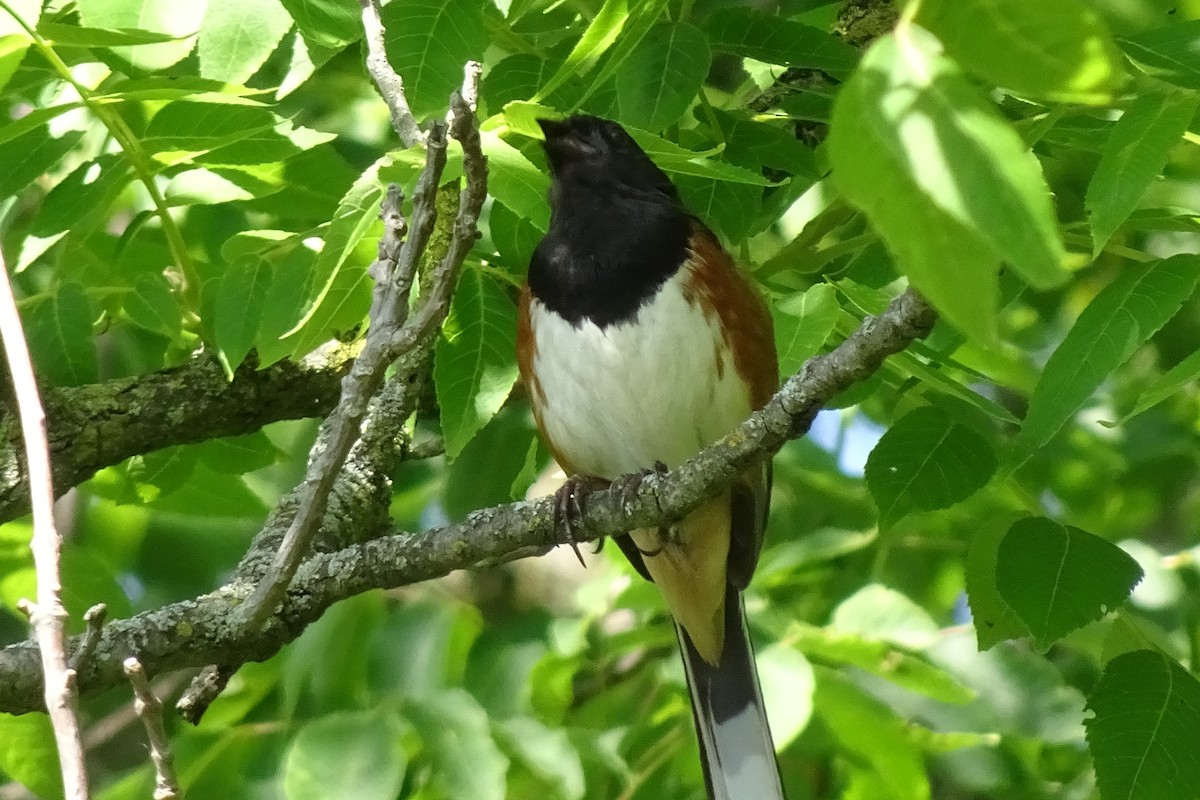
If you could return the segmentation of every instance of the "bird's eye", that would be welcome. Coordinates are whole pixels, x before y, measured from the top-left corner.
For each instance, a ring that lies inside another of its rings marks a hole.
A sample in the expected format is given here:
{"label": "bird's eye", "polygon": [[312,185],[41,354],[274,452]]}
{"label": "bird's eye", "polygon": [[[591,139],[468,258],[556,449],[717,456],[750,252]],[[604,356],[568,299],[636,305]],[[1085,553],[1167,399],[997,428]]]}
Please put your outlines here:
{"label": "bird's eye", "polygon": [[617,124],[610,123],[603,126],[602,130],[604,138],[611,143],[618,143],[624,141],[624,132]]}

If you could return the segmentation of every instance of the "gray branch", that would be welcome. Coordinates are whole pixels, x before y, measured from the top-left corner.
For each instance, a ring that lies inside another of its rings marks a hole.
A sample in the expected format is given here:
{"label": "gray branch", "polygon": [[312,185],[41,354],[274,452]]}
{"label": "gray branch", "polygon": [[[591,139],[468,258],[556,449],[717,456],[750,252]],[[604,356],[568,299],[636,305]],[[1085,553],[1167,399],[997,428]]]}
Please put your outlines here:
{"label": "gray branch", "polygon": [[[374,530],[383,536],[308,557],[298,569],[280,608],[256,631],[232,623],[235,612],[249,595],[253,584],[240,576],[212,593],[106,624],[90,658],[78,666],[78,686],[89,695],[123,682],[122,660],[134,652],[153,674],[208,664],[234,664],[269,658],[294,639],[333,603],[370,589],[396,587],[439,577],[458,569],[479,568],[545,552],[556,544],[551,500],[515,503],[474,512],[463,522],[421,533],[387,532],[383,524]],[[646,476],[633,498],[623,498],[620,492],[605,490],[587,496],[581,538],[590,540],[679,518],[717,492],[750,464],[770,456],[791,438],[804,434],[819,409],[833,397],[877,370],[885,358],[927,334],[936,319],[932,308],[911,290],[898,297],[882,315],[867,319],[852,336],[828,354],[811,359],[763,408],[732,433],[668,474]],[[27,641],[0,649],[0,712],[21,713],[41,709],[41,676],[36,645]]]}
{"label": "gray branch", "polygon": [[428,135],[426,164],[414,194],[414,226],[407,239],[400,241],[407,226],[400,213],[398,190],[388,190],[382,214],[387,229],[379,247],[379,256],[370,269],[377,280],[368,331],[362,352],[343,381],[340,403],[322,426],[302,485],[297,492],[298,506],[270,568],[262,575],[251,598],[238,610],[238,620],[249,629],[257,628],[276,609],[302,560],[307,556],[323,518],[328,499],[352,446],[356,442],[371,399],[378,392],[389,364],[420,345],[444,321],[461,266],[477,235],[477,222],[486,194],[487,164],[480,145],[474,102],[482,68],[472,61],[466,67],[463,88],[452,96],[450,133],[463,145],[465,182],[447,251],[439,260],[410,320],[409,299],[419,260],[424,257],[436,219],[435,208],[437,190],[446,161],[446,126],[434,125]]}
{"label": "gray branch", "polygon": [[[299,363],[284,361],[260,371],[254,363],[243,364],[229,381],[215,357],[209,354],[198,355],[183,365],[135,377],[116,379],[80,387],[48,388],[44,392],[55,489],[61,493],[91,477],[98,470],[161,448],[252,432],[273,421],[321,416],[336,404],[340,379],[350,366],[355,349],[333,342]],[[29,485],[21,453],[20,429],[14,414],[0,413],[0,522],[12,520],[29,511]]]}

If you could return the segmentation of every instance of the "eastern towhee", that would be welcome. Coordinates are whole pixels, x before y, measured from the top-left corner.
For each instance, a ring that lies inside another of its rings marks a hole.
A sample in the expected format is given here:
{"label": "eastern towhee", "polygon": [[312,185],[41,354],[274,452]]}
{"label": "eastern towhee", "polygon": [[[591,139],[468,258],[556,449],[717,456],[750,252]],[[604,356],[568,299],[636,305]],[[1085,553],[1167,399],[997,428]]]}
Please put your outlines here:
{"label": "eastern towhee", "polygon": [[[770,398],[779,381],[771,318],[762,297],[708,228],[686,209],[674,185],[618,123],[582,114],[560,121],[540,120],[551,173],[549,230],[534,252],[519,309],[518,358],[538,427],[567,475],[610,481],[659,465],[674,468],[734,428]],[[636,530],[615,539],[637,570],[659,586],[678,628],[710,797],[732,800],[783,798],[739,593],[749,583],[760,549],[769,501],[770,466],[766,463],[747,472],[730,488],[670,527]]]}

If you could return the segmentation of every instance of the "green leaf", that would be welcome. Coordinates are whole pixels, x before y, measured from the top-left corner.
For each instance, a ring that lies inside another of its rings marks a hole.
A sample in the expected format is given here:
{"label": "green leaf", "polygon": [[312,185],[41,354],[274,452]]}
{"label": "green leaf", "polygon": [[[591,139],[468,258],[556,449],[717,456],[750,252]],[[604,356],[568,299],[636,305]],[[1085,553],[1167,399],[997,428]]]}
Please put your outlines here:
{"label": "green leaf", "polygon": [[[252,164],[273,160],[283,160],[302,151],[275,128],[281,122],[268,109],[253,105],[211,103],[180,100],[168,104],[158,111],[147,125],[141,145],[160,162],[170,165],[196,160],[211,164]],[[241,149],[222,149],[240,143]]]}
{"label": "green leaf", "polygon": [[[32,39],[21,24],[8,13],[0,10],[0,91],[6,86],[20,65]],[[9,6],[23,22],[31,28],[38,28],[42,7],[42,0],[10,0]]]}
{"label": "green leaf", "polygon": [[663,171],[679,175],[685,175],[757,186],[771,186],[777,184],[756,172],[737,165],[708,158],[709,153],[693,151],[649,132],[627,126],[626,131]]}
{"label": "green leaf", "polygon": [[616,77],[617,96],[622,120],[633,126],[657,132],[679,121],[695,98],[709,72],[710,56],[707,39],[699,29],[686,23],[656,25],[630,55]]}
{"label": "green leaf", "polygon": [[763,188],[754,185],[676,174],[674,180],[686,207],[728,241],[739,242],[748,239],[762,205]]}
{"label": "green leaf", "polygon": [[1015,611],[1000,594],[997,587],[997,568],[999,547],[1012,523],[1021,518],[1010,514],[987,520],[981,525],[981,529],[972,536],[968,550],[966,568],[966,588],[979,651],[989,650],[999,642],[1029,636],[1030,631]]}
{"label": "green leaf", "polygon": [[390,164],[390,157],[384,156],[363,173],[342,199],[324,235],[324,243],[308,276],[310,290],[303,315],[284,336],[293,343],[292,358],[300,357],[322,343],[335,332],[355,326],[365,317],[369,308],[372,283],[365,269],[373,256],[366,240],[367,234],[379,224],[379,203],[384,193],[379,180],[379,171]]}
{"label": "green leaf", "polygon": [[405,0],[384,5],[381,16],[386,30],[386,47],[390,62],[403,79],[405,91],[414,115],[421,118],[439,113],[448,107],[450,93],[462,85],[464,63],[469,60],[482,60],[488,44],[481,3],[476,0]]}
{"label": "green leaf", "polygon": [[525,274],[535,248],[541,237],[541,232],[524,216],[517,214],[502,203],[498,202],[492,205],[488,220],[490,236],[509,274],[520,277]]}
{"label": "green leaf", "polygon": [[916,20],[936,35],[956,61],[985,80],[1024,95],[1058,102],[1100,105],[1109,103],[1125,79],[1120,55],[1108,31],[1096,12],[1079,0],[1058,0],[1048,3],[1037,0],[930,0],[921,3]]}
{"label": "green leaf", "polygon": [[57,47],[69,46],[88,47],[113,47],[160,43],[174,41],[178,38],[174,35],[134,29],[122,29],[92,28],[44,20],[38,24],[38,32],[52,44]]}
{"label": "green leaf", "polygon": [[998,546],[996,567],[996,586],[1001,596],[1029,629],[1037,645],[1044,649],[1067,633],[1101,617],[1125,601],[1133,587],[1142,578],[1142,571],[1135,560],[1117,546],[1077,528],[1039,517],[1027,517],[1014,523]]}
{"label": "green leaf", "polygon": [[[610,81],[624,66],[628,58],[641,44],[643,40],[653,27],[662,19],[664,9],[668,6],[669,0],[644,0],[634,4],[617,40],[606,54],[586,90],[581,95],[580,103],[611,85]],[[573,85],[572,80],[563,85],[564,89]],[[547,101],[553,100],[553,96],[547,96]]]}
{"label": "green leaf", "polygon": [[999,116],[991,102],[949,61],[938,54],[938,44],[926,31],[913,27],[904,36],[888,35],[873,45],[835,103],[828,145],[836,181],[849,200],[864,210],[889,247],[903,271],[957,327],[985,342],[994,338],[998,265],[1003,259],[1035,287],[1047,288],[1064,280],[1063,253],[1047,186],[1037,161],[1011,126]]}
{"label": "green leaf", "polygon": [[546,98],[571,79],[589,72],[603,54],[617,39],[630,15],[626,0],[606,0],[563,63],[532,99],[536,101]]}
{"label": "green leaf", "polygon": [[54,735],[48,716],[41,713],[32,713],[19,716],[0,714],[0,770],[9,777],[25,786],[43,800],[53,800],[63,797],[63,790]]}
{"label": "green leaf", "polygon": [[1139,650],[1121,655],[1109,662],[1089,698],[1088,707],[1095,715],[1086,721],[1088,745],[1094,762],[1098,785],[1104,800],[1159,800],[1163,798],[1192,798],[1200,796],[1200,759],[1196,758],[1195,748],[1200,727],[1200,682],[1172,659],[1159,652]]}
{"label": "green leaf", "polygon": [[131,291],[126,295],[123,305],[124,312],[135,325],[173,340],[179,336],[182,330],[182,311],[178,300],[165,277],[160,273],[145,273],[138,277]]}
{"label": "green leaf", "polygon": [[484,132],[481,137],[483,150],[488,159],[489,177],[488,191],[501,203],[542,232],[547,230],[549,222],[549,207],[546,199],[549,188],[549,181],[545,174],[524,156],[521,152],[492,132]]}
{"label": "green leaf", "polygon": [[150,499],[156,509],[199,518],[214,518],[218,519],[239,518],[261,521],[267,510],[261,498],[249,488],[239,476],[218,473],[211,470],[203,464],[196,464],[189,478],[178,489]]}
{"label": "green leaf", "polygon": [[884,641],[830,629],[798,624],[788,629],[787,640],[808,657],[820,663],[852,666],[878,676],[899,686],[942,702],[958,704],[969,702],[977,694],[941,669],[920,656]]}
{"label": "green leaf", "polygon": [[1148,74],[1175,85],[1191,89],[1200,89],[1200,62],[1197,58],[1197,53],[1200,48],[1200,19],[1170,24],[1118,41],[1128,57]]}
{"label": "green leaf", "polygon": [[842,797],[857,800],[884,798],[891,800],[930,800],[930,788],[921,754],[905,733],[906,724],[880,702],[867,695],[845,677],[829,669],[821,668],[817,670],[816,713],[836,742],[846,767]]}
{"label": "green leaf", "polygon": [[176,37],[173,41],[156,44],[114,48],[113,52],[141,71],[152,72],[164,69],[180,61],[190,53],[195,44],[194,34],[200,29],[206,3],[193,0],[80,0],[77,4],[81,23],[86,27],[112,29],[134,29]]}
{"label": "green leaf", "polygon": [[840,631],[872,638],[917,650],[932,646],[940,639],[939,627],[927,612],[902,593],[877,583],[869,583],[838,605],[831,618],[830,625]]}
{"label": "green leaf", "polygon": [[287,800],[394,800],[401,788],[406,768],[404,749],[400,746],[398,725],[390,715],[377,710],[373,711],[335,713],[313,720],[299,730],[288,749],[283,768],[283,789]]}
{"label": "green leaf", "polygon": [[1194,381],[1200,374],[1200,350],[1196,350],[1169,370],[1144,389],[1140,395],[1134,408],[1115,422],[1100,422],[1110,427],[1122,424],[1169,398],[1175,396],[1180,389]]}
{"label": "green leaf", "polygon": [[279,0],[208,0],[199,36],[198,52],[201,77],[239,84],[244,83],[256,73],[291,28],[292,18]]}
{"label": "green leaf", "polygon": [[286,337],[304,315],[316,254],[306,246],[294,246],[274,265],[274,277],[263,304],[261,321],[255,344],[260,368],[268,366],[292,354],[295,339]]}
{"label": "green leaf", "polygon": [[503,404],[516,380],[517,372],[513,344],[516,332],[516,309],[504,287],[481,270],[468,267],[463,270],[436,350],[434,380],[439,400],[447,456],[454,458]]}
{"label": "green leaf", "polygon": [[806,360],[819,352],[833,331],[839,317],[841,308],[837,300],[836,290],[828,284],[818,284],[805,291],[794,293],[772,303],[775,337],[779,360],[780,375],[787,376],[796,373]]}
{"label": "green leaf", "polygon": [[773,742],[777,751],[783,751],[797,738],[807,725],[812,715],[815,681],[812,666],[802,653],[784,644],[776,643],[757,652],[755,658],[763,695],[766,701],[766,710]]}
{"label": "green leaf", "polygon": [[306,40],[324,48],[340,49],[350,43],[359,40],[363,36],[360,6],[345,0],[279,0],[288,11]]}
{"label": "green leaf", "polygon": [[1147,263],[1128,270],[1099,292],[1080,315],[1062,342],[1049,358],[1029,401],[1029,409],[1015,442],[1018,453],[1026,456],[1047,443],[1085,403],[1102,382],[1173,316],[1193,293],[1200,278],[1200,257],[1193,254],[1181,254],[1165,260]]}
{"label": "green leaf", "polygon": [[37,303],[24,317],[27,338],[36,371],[40,379],[59,386],[75,386],[93,382],[97,379],[96,348],[92,333],[93,309],[82,285],[74,281],[66,281],[59,285],[54,294]]}
{"label": "green leaf", "polygon": [[84,227],[83,222],[105,214],[129,181],[130,171],[124,158],[116,154],[106,154],[80,165],[65,177],[46,195],[30,229],[31,234],[38,237],[48,237],[68,231],[79,231]]}
{"label": "green leaf", "polygon": [[195,450],[199,459],[211,469],[219,473],[240,475],[270,466],[276,461],[280,453],[267,435],[260,430],[249,434],[207,440],[192,446]]}
{"label": "green leaf", "polygon": [[928,406],[916,409],[898,420],[884,435],[871,452],[865,467],[866,481],[879,510],[882,524],[889,525],[913,510],[927,511],[946,508],[967,498],[985,485],[997,469],[997,459],[989,441],[974,430],[954,421],[941,409]]}
{"label": "green leaf", "polygon": [[585,777],[579,752],[572,746],[564,730],[551,728],[531,717],[519,716],[500,721],[494,727],[497,738],[506,751],[532,772],[537,778],[556,789],[555,796],[568,800],[583,800],[586,790]]}
{"label": "green leaf", "polygon": [[703,27],[713,51],[726,52],[774,64],[824,71],[837,78],[843,78],[853,70],[860,57],[856,49],[822,30],[751,8],[718,8],[704,20]]}
{"label": "green leaf", "polygon": [[1086,205],[1092,230],[1094,254],[1099,254],[1111,236],[1132,212],[1155,177],[1161,173],[1170,152],[1186,131],[1200,103],[1200,97],[1193,93],[1178,91],[1148,91],[1137,96],[1114,126],[1099,163],[1087,188]]}
{"label": "green leaf", "polygon": [[0,145],[0,162],[8,166],[0,175],[0,197],[8,197],[24,190],[39,177],[54,170],[64,156],[78,144],[82,136],[82,131],[69,131],[56,138],[52,137],[47,125],[39,125]]}
{"label": "green leaf", "polygon": [[265,258],[249,256],[232,264],[222,277],[213,309],[213,335],[227,373],[230,378],[252,347],[261,323],[266,295],[272,279],[272,266]]}
{"label": "green leaf", "polygon": [[487,715],[471,695],[458,688],[444,691],[427,693],[413,699],[407,707],[407,717],[417,730],[426,745],[427,755],[433,766],[433,781],[445,797],[479,800],[505,800],[505,777],[510,762],[500,751],[491,735]]}

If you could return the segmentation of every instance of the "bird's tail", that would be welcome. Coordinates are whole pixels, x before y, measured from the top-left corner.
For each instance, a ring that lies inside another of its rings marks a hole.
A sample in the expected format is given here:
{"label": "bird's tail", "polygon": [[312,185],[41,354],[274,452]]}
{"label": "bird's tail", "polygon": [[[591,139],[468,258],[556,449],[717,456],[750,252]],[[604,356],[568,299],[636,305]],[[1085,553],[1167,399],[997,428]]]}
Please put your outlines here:
{"label": "bird's tail", "polygon": [[701,657],[682,628],[676,626],[692,700],[693,715],[699,741],[708,794],[710,800],[780,800],[784,798],[748,632],[740,592],[731,585],[726,589],[724,640],[719,666],[713,666]]}

